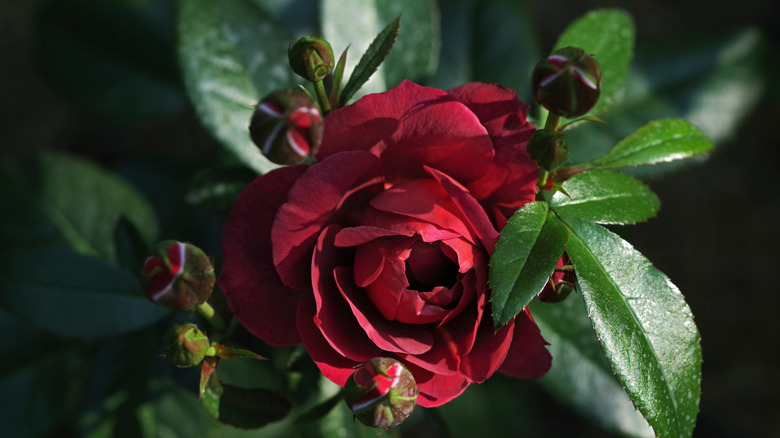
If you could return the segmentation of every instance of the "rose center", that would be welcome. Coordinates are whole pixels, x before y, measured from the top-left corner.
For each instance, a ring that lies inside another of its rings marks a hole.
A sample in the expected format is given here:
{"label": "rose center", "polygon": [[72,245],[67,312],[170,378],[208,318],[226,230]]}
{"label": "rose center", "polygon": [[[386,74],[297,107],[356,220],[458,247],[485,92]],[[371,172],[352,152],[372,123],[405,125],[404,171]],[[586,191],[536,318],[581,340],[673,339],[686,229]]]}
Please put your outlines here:
{"label": "rose center", "polygon": [[456,283],[458,268],[456,264],[449,258],[445,256],[439,248],[435,245],[418,241],[414,245],[408,258],[405,262],[406,270],[406,276],[409,283],[409,289],[421,292],[429,292],[438,286],[443,286],[450,289]]}

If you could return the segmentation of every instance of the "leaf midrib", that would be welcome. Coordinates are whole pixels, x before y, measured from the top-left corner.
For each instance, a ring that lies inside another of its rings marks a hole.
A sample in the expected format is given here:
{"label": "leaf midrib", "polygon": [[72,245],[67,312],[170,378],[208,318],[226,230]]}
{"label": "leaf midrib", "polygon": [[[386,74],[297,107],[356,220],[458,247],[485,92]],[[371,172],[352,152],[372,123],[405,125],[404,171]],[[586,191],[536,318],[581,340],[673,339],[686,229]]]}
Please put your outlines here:
{"label": "leaf midrib", "polygon": [[[631,314],[635,322],[639,327],[643,335],[656,362],[660,364],[661,362],[654,346],[650,339],[644,326],[640,323],[636,314],[632,308],[627,302],[624,295],[620,291],[612,277],[606,271],[601,263],[596,263],[601,273],[608,279],[611,286],[618,291],[621,301]],[[679,411],[678,402],[674,392],[669,383],[669,379],[663,367],[659,366],[658,368],[665,384],[664,386],[671,399],[674,404],[674,418],[676,425],[678,431],[682,429],[679,416]],[[566,227],[571,236],[578,240],[587,251],[590,257],[594,260],[598,261],[590,247],[579,237],[563,219],[556,211],[556,214],[559,219]]]}

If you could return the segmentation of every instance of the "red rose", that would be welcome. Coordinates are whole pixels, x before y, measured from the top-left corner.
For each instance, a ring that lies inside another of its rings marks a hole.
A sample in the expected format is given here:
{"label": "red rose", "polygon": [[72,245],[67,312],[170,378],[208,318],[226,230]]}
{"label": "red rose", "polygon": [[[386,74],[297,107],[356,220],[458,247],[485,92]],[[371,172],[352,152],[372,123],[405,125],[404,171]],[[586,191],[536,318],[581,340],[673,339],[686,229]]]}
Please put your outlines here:
{"label": "red rose", "polygon": [[483,381],[498,370],[516,378],[540,378],[550,367],[551,359],[541,335],[527,310],[495,333],[489,305],[488,264],[501,228],[516,209],[533,200],[538,171],[524,150],[534,129],[526,120],[528,106],[520,102],[513,91],[497,85],[471,83],[446,92],[405,82],[388,92],[369,95],[350,105],[332,112],[326,118],[318,164],[281,168],[259,177],[236,199],[223,238],[225,264],[219,282],[235,315],[248,330],[272,346],[287,346],[302,343],[324,375],[342,387],[357,366],[373,357],[397,357],[412,372],[419,388],[418,404],[427,407],[439,406],[459,395],[470,383]]}

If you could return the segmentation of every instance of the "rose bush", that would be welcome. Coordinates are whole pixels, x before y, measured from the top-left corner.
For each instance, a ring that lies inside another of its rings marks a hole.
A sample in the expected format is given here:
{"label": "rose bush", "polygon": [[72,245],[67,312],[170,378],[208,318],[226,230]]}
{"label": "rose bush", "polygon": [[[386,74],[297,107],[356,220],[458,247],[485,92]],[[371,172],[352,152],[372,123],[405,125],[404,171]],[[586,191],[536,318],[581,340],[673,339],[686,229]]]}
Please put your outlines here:
{"label": "rose bush", "polygon": [[533,200],[539,171],[524,150],[534,129],[526,120],[528,108],[512,90],[496,85],[472,83],[445,92],[405,82],[388,92],[370,95],[327,115],[317,164],[279,168],[256,179],[236,200],[223,236],[224,266],[219,282],[237,319],[252,333],[275,347],[303,344],[324,375],[342,387],[357,365],[378,356],[399,358],[413,374],[419,388],[418,404],[428,407],[438,406],[458,396],[471,383],[484,381],[496,371],[527,380],[541,377],[552,364],[545,342],[527,310],[496,332],[493,325],[489,306],[488,263],[501,229],[516,209]]}

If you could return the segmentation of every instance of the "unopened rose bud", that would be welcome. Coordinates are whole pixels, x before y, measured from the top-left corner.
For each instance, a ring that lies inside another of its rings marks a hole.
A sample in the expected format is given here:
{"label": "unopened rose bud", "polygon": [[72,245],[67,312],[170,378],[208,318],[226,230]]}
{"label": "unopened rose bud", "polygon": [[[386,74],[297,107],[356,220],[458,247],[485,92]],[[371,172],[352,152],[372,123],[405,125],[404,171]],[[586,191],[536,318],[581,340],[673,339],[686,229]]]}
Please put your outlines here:
{"label": "unopened rose bud", "polygon": [[564,135],[558,132],[544,129],[535,132],[529,141],[527,148],[527,152],[530,158],[541,168],[548,171],[551,171],[561,167],[568,161],[568,150],[566,140]]}
{"label": "unopened rose bud", "polygon": [[252,140],[266,157],[274,163],[286,165],[299,163],[308,157],[316,154],[320,145],[323,126],[322,116],[317,106],[306,93],[294,90],[282,90],[269,94],[258,104],[251,120],[249,129]]}
{"label": "unopened rose bud", "polygon": [[369,427],[381,428],[386,429],[402,422],[411,414],[415,406],[418,392],[417,386],[411,373],[398,361],[392,358],[378,357],[370,360],[359,367],[348,380],[345,385],[345,400],[356,418]]}
{"label": "unopened rose bud", "polygon": [[601,71],[599,63],[591,56],[587,54],[581,49],[574,47],[565,47],[554,52],[549,56],[538,63],[534,69],[532,76],[532,90],[534,98],[544,107],[552,113],[569,118],[577,117],[585,114],[597,103],[600,93]]}
{"label": "unopened rose bud", "polygon": [[317,82],[322,80],[328,73],[332,71],[334,64],[334,58],[331,46],[326,40],[314,37],[302,37],[291,46],[288,52],[290,66],[295,73],[311,82]]}
{"label": "unopened rose bud", "polygon": [[159,243],[146,260],[142,269],[141,278],[141,286],[147,297],[159,305],[174,311],[185,311],[193,309],[207,300],[211,294],[215,283],[215,275],[213,267],[209,259],[200,249],[193,245],[170,240]]}
{"label": "unopened rose bud", "polygon": [[574,290],[577,279],[576,274],[572,266],[568,255],[564,254],[563,258],[559,261],[552,275],[550,280],[539,295],[541,301],[549,303],[555,303],[563,301]]}
{"label": "unopened rose bud", "polygon": [[195,366],[201,363],[209,350],[210,344],[208,337],[193,324],[185,324],[172,327],[165,335],[164,339],[164,343],[166,351],[166,358],[174,365],[180,368],[185,368]]}

